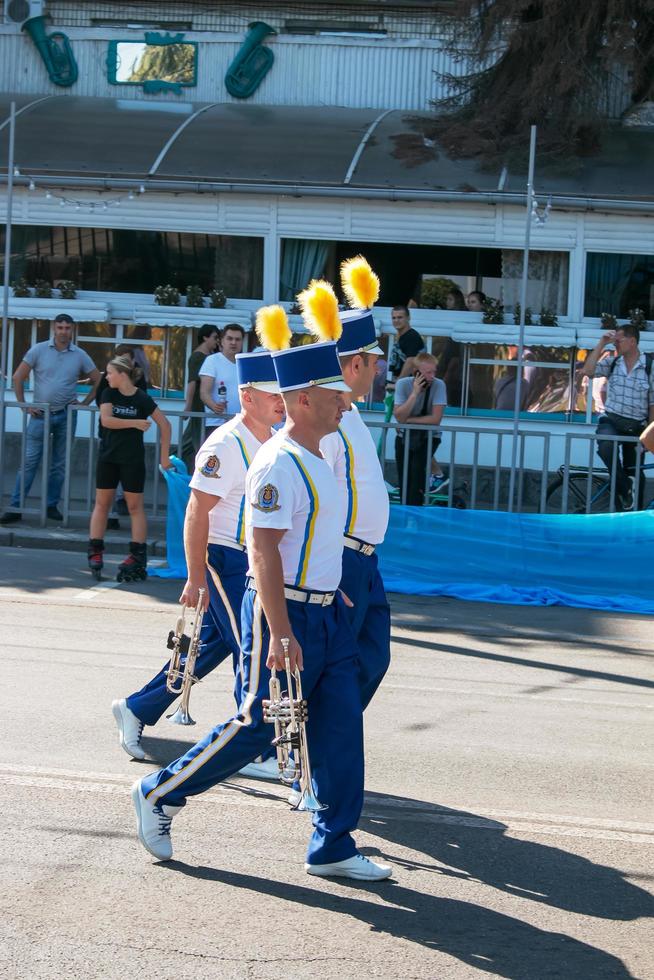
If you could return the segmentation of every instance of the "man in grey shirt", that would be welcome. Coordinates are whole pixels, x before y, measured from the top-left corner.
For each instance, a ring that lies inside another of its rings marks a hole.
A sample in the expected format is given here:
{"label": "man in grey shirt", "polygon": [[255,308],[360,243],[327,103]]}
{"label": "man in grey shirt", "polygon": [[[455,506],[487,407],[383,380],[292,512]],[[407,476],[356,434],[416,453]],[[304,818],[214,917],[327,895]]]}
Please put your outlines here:
{"label": "man in grey shirt", "polygon": [[433,455],[441,442],[439,426],[447,403],[445,382],[435,377],[437,361],[431,354],[423,352],[417,354],[414,359],[415,373],[413,377],[400,378],[396,383],[393,414],[399,426],[406,424],[419,424],[425,426],[425,431],[406,431],[399,427],[395,442],[395,453],[399,484],[402,485],[405,453],[405,436],[409,438],[406,494],[406,504],[419,506],[423,503],[428,461],[428,426],[432,431],[431,451]]}
{"label": "man in grey shirt", "polygon": [[[34,374],[34,403],[47,403],[50,407],[50,429],[52,439],[47,496],[47,516],[55,521],[63,519],[58,507],[64,478],[67,420],[67,406],[76,400],[76,385],[81,378],[90,378],[91,388],[82,404],[91,404],[101,374],[87,353],[72,343],[74,320],[67,314],[59,314],[53,322],[53,332],[50,340],[35,345],[29,349],[13,375],[14,388],[17,401],[24,402],[24,383],[32,370]],[[24,477],[24,498],[27,498],[43,454],[45,434],[44,413],[39,407],[25,409],[30,418],[26,433]],[[21,503],[21,475],[19,470],[11,500],[11,509],[0,517],[0,524],[7,525],[21,520],[22,516],[18,509]],[[73,433],[77,414],[72,413]]]}

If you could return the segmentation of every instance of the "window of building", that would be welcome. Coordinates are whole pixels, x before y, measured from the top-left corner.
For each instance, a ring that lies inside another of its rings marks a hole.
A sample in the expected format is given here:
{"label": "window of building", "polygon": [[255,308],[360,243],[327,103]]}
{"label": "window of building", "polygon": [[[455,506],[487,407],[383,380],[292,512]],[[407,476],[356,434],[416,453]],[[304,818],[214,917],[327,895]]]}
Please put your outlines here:
{"label": "window of building", "polygon": [[584,316],[598,317],[605,312],[620,317],[627,317],[631,309],[638,308],[644,311],[647,318],[654,319],[654,255],[641,255],[610,253],[588,253],[586,267]]}
{"label": "window of building", "polygon": [[[364,254],[381,279],[380,306],[410,303],[427,308],[445,308],[445,297],[449,289],[457,288],[465,295],[474,290],[482,290],[489,298],[500,299],[509,314],[518,300],[522,267],[522,254],[521,250],[430,245],[285,239],[282,243],[282,257],[280,277],[280,299],[291,302],[311,279],[325,275],[339,290],[338,273],[340,262],[356,254]],[[567,314],[569,253],[538,251],[530,252],[528,292],[528,305],[537,316],[543,308],[562,316]]]}
{"label": "window of building", "polygon": [[[11,280],[25,278],[29,284],[43,278],[54,286],[61,280],[72,280],[77,288],[85,290],[150,293],[159,285],[170,283],[183,292],[189,284],[199,284],[206,294],[213,288],[220,288],[229,296],[247,299],[261,299],[263,287],[263,239],[254,237],[213,235],[181,232],[147,231],[124,229],[78,228],[15,225],[12,231]],[[0,256],[4,241],[4,229],[0,229]]]}
{"label": "window of building", "polygon": [[[559,347],[530,346],[525,349],[520,401],[521,414],[528,416],[542,416],[557,417],[563,420],[585,410],[585,400],[579,400],[581,379],[573,350]],[[512,345],[474,344],[469,347],[467,361],[466,384],[464,395],[466,414],[470,416],[491,414],[496,417],[513,417],[518,371],[513,363],[517,357],[517,347]]]}

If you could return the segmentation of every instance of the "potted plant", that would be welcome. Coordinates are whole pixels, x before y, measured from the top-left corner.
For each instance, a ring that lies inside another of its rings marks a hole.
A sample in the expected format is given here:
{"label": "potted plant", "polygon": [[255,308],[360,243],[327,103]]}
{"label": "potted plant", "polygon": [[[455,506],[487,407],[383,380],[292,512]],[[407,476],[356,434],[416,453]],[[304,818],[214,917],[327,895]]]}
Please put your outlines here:
{"label": "potted plant", "polygon": [[179,291],[176,287],[169,284],[157,286],[154,292],[154,300],[157,305],[166,306],[179,306],[180,300],[180,295]]}
{"label": "potted plant", "polygon": [[35,283],[35,297],[47,299],[52,297],[52,286],[50,282],[39,278]]}
{"label": "potted plant", "polygon": [[73,300],[76,298],[76,290],[75,283],[70,280],[61,280],[59,283],[59,290],[62,299]]}
{"label": "potted plant", "polygon": [[602,312],[600,315],[600,322],[601,328],[605,331],[617,330],[617,318],[613,314]]}
{"label": "potted plant", "polygon": [[204,294],[201,285],[188,285],[185,294],[187,307],[194,307],[198,308],[204,306]]}
{"label": "potted plant", "polygon": [[483,308],[484,310],[482,320],[483,323],[492,324],[504,324],[504,309],[500,300],[490,297],[486,299]]}
{"label": "potted plant", "polygon": [[448,293],[459,288],[455,282],[448,278],[444,277],[435,277],[422,280],[420,288],[420,304],[422,308],[437,309],[446,309],[446,298]]}
{"label": "potted plant", "polygon": [[647,330],[647,321],[643,310],[639,308],[629,309],[629,320],[632,325],[638,328],[639,331]]}
{"label": "potted plant", "polygon": [[218,288],[215,288],[210,291],[209,295],[210,307],[219,309],[224,308],[226,304],[226,296],[223,290]]}
{"label": "potted plant", "polygon": [[[532,312],[531,307],[525,307],[524,322],[527,327],[533,325]],[[519,326],[520,323],[521,307],[520,303],[516,303],[514,310],[514,323]]]}
{"label": "potted plant", "polygon": [[25,278],[20,278],[20,279],[12,283],[13,295],[16,297],[27,297],[31,296],[31,289]]}
{"label": "potted plant", "polygon": [[540,314],[539,320],[541,326],[554,327],[558,326],[558,318],[552,309],[542,308]]}

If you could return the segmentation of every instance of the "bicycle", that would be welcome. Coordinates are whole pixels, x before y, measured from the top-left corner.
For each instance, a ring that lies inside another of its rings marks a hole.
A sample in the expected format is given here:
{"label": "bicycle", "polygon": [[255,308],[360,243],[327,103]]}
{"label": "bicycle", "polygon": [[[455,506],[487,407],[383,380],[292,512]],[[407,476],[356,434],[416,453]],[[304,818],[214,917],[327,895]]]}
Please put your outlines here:
{"label": "bicycle", "polygon": [[[611,480],[608,471],[596,473],[584,466],[568,466],[568,489],[566,513],[573,514],[589,513],[598,514],[611,512]],[[565,466],[561,465],[548,487],[546,495],[546,512],[562,514],[563,488],[565,476]],[[641,472],[654,469],[654,463],[640,465]],[[645,509],[654,509],[654,499],[653,499]],[[633,480],[633,468],[630,472]],[[587,509],[587,499],[589,504]]]}

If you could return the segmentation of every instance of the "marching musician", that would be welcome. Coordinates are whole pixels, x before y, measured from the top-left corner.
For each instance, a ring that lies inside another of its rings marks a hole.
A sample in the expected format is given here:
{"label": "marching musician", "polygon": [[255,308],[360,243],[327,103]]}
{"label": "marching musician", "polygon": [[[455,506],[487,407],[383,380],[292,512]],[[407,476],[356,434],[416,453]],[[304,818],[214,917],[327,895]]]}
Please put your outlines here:
{"label": "marching musician", "polygon": [[[307,734],[317,796],[327,807],[315,813],[305,866],[308,874],[376,881],[391,875],[391,867],[374,863],[358,852],[351,832],[356,828],[363,803],[363,754],[362,713],[355,648],[345,604],[338,590],[341,573],[345,506],[335,476],[320,452],[320,438],[337,430],[345,407],[342,392],[346,391],[334,341],[288,349],[290,334],[283,309],[272,308],[276,313],[262,339],[272,356],[287,415],[285,426],[258,451],[246,478],[246,525],[250,581],[242,605],[242,689],[239,715],[216,727],[178,761],[136,782],[132,789],[139,838],[146,849],[161,861],[171,857],[170,823],[188,799],[230,776],[268,747],[272,736],[262,717],[262,701],[268,694],[271,665],[283,671],[287,653],[291,671],[302,669],[302,685],[308,704]],[[332,336],[337,339],[341,329],[336,308]]]}
{"label": "marching musician", "polygon": [[[283,406],[270,353],[237,354],[236,363],[241,411],[228,422],[214,429],[198,452],[190,485],[191,493],[185,517],[184,538],[188,577],[180,598],[182,604],[194,609],[198,602],[198,589],[205,588],[206,610],[202,625],[200,650],[194,673],[201,679],[231,654],[236,678],[235,695],[239,703],[240,608],[245,588],[247,561],[245,542],[244,509],[245,478],[248,466],[259,448],[272,434],[271,427],[283,420]],[[141,741],[143,726],[155,724],[177,697],[167,689],[167,664],[139,691],[112,704],[112,711],[118,727],[120,744],[131,758],[145,759]],[[264,763],[253,763],[243,775],[278,779],[277,763],[272,759]]]}

